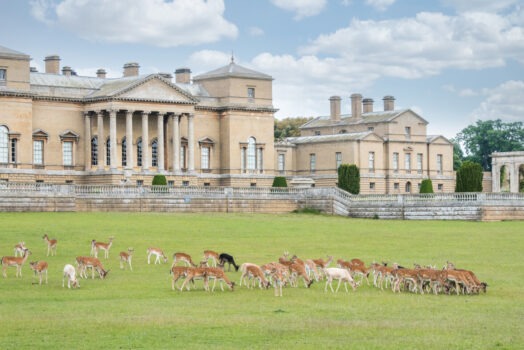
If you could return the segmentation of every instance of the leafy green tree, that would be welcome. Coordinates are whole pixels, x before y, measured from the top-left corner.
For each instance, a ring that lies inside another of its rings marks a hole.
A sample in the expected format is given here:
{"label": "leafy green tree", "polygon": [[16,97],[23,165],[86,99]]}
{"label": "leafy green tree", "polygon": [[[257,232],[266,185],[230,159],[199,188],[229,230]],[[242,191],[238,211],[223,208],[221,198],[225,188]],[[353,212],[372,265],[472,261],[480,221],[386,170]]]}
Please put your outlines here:
{"label": "leafy green tree", "polygon": [[298,117],[292,118],[288,117],[281,120],[275,119],[274,128],[274,139],[277,140],[283,139],[287,137],[291,137],[300,136],[300,131],[299,127],[309,121],[313,119],[312,117]]}
{"label": "leafy green tree", "polygon": [[341,164],[338,169],[338,187],[353,194],[359,194],[360,190],[360,177],[359,168],[354,164]]}
{"label": "leafy green tree", "polygon": [[422,180],[420,189],[420,193],[434,193],[431,179],[426,179]]}
{"label": "leafy green tree", "polygon": [[482,186],[483,172],[482,168],[480,164],[469,161],[464,161],[460,169],[456,173],[456,187],[455,192],[482,192],[483,187]]}
{"label": "leafy green tree", "polygon": [[167,185],[167,181],[165,176],[163,175],[155,175],[152,181],[152,185],[163,185],[163,186]]}
{"label": "leafy green tree", "polygon": [[449,140],[453,143],[453,170],[456,171],[459,169],[462,164],[464,158],[464,154],[459,142],[454,139]]}
{"label": "leafy green tree", "polygon": [[519,151],[524,150],[524,124],[520,122],[505,123],[498,119],[484,121],[478,120],[475,125],[470,125],[457,134],[456,140],[463,145],[467,156],[467,160],[479,163],[485,171],[491,171],[491,159],[490,155],[495,152],[502,152]]}
{"label": "leafy green tree", "polygon": [[287,187],[287,182],[285,177],[282,177],[279,176],[275,177],[273,182],[272,187]]}

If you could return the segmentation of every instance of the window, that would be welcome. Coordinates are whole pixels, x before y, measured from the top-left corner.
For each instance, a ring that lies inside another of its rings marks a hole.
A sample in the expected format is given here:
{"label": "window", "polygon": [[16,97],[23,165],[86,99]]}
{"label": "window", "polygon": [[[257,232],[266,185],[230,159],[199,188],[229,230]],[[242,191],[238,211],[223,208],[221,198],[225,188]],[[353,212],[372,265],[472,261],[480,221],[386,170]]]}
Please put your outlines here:
{"label": "window", "polygon": [[152,158],[152,164],[151,164],[153,167],[158,166],[158,142],[156,138],[155,141],[154,139],[151,146]]}
{"label": "window", "polygon": [[314,135],[317,136],[321,135],[321,132],[319,130],[315,130],[317,131],[314,131]]}
{"label": "window", "polygon": [[316,171],[316,154],[310,154],[310,172],[313,173]]}
{"label": "window", "polygon": [[371,173],[375,171],[375,152],[369,152],[368,158],[368,162],[369,172],[371,172]]}
{"label": "window", "polygon": [[368,131],[374,131],[374,127],[368,127]]}
{"label": "window", "polygon": [[182,169],[186,169],[187,168],[186,163],[186,146],[181,146],[180,151],[180,165]]}
{"label": "window", "polygon": [[397,190],[398,192],[399,188],[399,183],[394,183],[394,190]]}
{"label": "window", "polygon": [[9,138],[8,131],[7,127],[3,126],[0,126],[0,163],[8,163],[8,150]]}
{"label": "window", "polygon": [[410,173],[411,169],[411,155],[410,153],[406,153],[405,156],[405,167],[406,173]]}
{"label": "window", "polygon": [[374,182],[370,182],[369,186],[370,190],[374,190],[375,188],[375,183]]}
{"label": "window", "polygon": [[109,137],[106,141],[106,163],[108,166],[111,165],[111,143]]}
{"label": "window", "polygon": [[17,161],[17,139],[11,139],[11,161],[12,163],[16,163]]}
{"label": "window", "polygon": [[417,172],[418,174],[422,174],[423,170],[423,155],[422,153],[418,153],[417,156]]}
{"label": "window", "polygon": [[184,187],[188,187],[190,183],[189,182],[188,180],[184,180],[183,182],[182,180],[182,184]]}
{"label": "window", "polygon": [[347,130],[345,129],[343,129],[339,131],[339,134],[343,134],[347,133]]}
{"label": "window", "polygon": [[441,154],[437,154],[437,174],[442,174],[443,172],[443,155]]}
{"label": "window", "polygon": [[168,180],[167,184],[169,188],[170,187],[174,187],[174,182],[175,184],[174,180]]}
{"label": "window", "polygon": [[91,143],[91,165],[96,166],[98,163],[98,139],[96,136],[92,138]]}
{"label": "window", "polygon": [[140,187],[143,186],[144,182],[143,180],[137,180],[136,183],[136,185]]}
{"label": "window", "polygon": [[411,127],[407,126],[406,128],[405,126],[405,134],[407,140],[408,138],[408,141],[411,137]]}
{"label": "window", "polygon": [[209,182],[205,182],[204,185],[204,187],[210,187],[210,183]]}
{"label": "window", "polygon": [[6,81],[7,70],[3,68],[0,68],[0,85],[5,85]]}
{"label": "window", "polygon": [[261,148],[257,148],[257,168],[261,173],[263,169],[263,149]]}
{"label": "window", "polygon": [[336,157],[336,168],[338,171],[338,169],[342,163],[342,156],[341,152],[336,152],[335,159]]}
{"label": "window", "polygon": [[256,187],[256,183],[250,183],[250,187]]}
{"label": "window", "polygon": [[202,147],[201,150],[201,168],[204,169],[210,169],[210,148],[208,147]]}
{"label": "window", "polygon": [[246,149],[244,146],[241,150],[241,171],[244,172],[245,172],[246,168]]}
{"label": "window", "polygon": [[247,90],[247,94],[249,99],[254,99],[255,97],[255,88],[251,87],[248,87]]}
{"label": "window", "polygon": [[405,186],[405,192],[407,193],[411,193],[411,183],[409,182],[407,182]]}
{"label": "window", "polygon": [[399,167],[399,153],[395,152],[394,154],[393,152],[393,171],[396,173],[398,173]]}
{"label": "window", "polygon": [[255,146],[256,148],[256,143],[255,138],[251,137],[248,139],[247,156],[247,170],[255,170],[256,164],[256,151]]}
{"label": "window", "polygon": [[122,166],[127,166],[127,141],[125,136],[122,140],[122,151],[121,155],[122,161]]}
{"label": "window", "polygon": [[62,143],[63,163],[64,166],[72,166],[73,164],[73,142],[67,141],[66,141]]}
{"label": "window", "polygon": [[278,170],[280,174],[284,174],[285,170],[285,154],[281,154],[283,153],[279,154],[278,155]]}
{"label": "window", "polygon": [[68,184],[74,184],[74,181],[72,180],[66,180],[65,183]]}
{"label": "window", "polygon": [[439,184],[437,185],[438,191],[443,191],[443,184]]}
{"label": "window", "polygon": [[142,166],[142,140],[140,137],[137,141],[137,166]]}
{"label": "window", "polygon": [[36,165],[43,165],[43,141],[39,140],[35,140],[34,142],[33,140],[33,164]]}

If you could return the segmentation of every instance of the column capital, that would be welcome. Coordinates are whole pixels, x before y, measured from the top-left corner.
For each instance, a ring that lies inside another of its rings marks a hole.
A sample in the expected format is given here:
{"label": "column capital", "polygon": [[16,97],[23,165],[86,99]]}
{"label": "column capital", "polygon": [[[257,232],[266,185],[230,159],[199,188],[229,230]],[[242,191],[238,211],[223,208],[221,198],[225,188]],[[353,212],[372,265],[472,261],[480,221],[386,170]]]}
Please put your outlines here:
{"label": "column capital", "polygon": [[141,110],[142,115],[147,115],[151,114],[151,111],[142,110],[142,112]]}
{"label": "column capital", "polygon": [[110,117],[116,117],[117,111],[118,110],[112,109],[110,110],[108,110]]}

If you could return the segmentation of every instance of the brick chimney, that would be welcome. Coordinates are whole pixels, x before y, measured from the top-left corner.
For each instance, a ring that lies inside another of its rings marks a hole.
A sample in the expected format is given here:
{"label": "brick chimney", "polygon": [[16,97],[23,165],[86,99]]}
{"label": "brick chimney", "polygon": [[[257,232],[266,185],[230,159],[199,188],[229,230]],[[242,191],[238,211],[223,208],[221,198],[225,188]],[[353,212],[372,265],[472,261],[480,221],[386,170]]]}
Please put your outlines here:
{"label": "brick chimney", "polygon": [[69,76],[71,76],[73,71],[71,67],[67,66],[64,66],[62,69],[62,74],[65,76],[71,77]]}
{"label": "brick chimney", "polygon": [[361,119],[362,113],[362,95],[357,93],[351,95],[351,103],[352,117],[357,120]]}
{"label": "brick chimney", "polygon": [[389,96],[384,96],[383,100],[384,102],[384,111],[394,111],[395,107],[394,104],[395,98],[392,96],[387,95]]}
{"label": "brick chimney", "polygon": [[331,96],[329,100],[330,102],[330,117],[332,121],[338,121],[340,120],[341,106],[341,97],[339,96]]}
{"label": "brick chimney", "polygon": [[124,69],[123,76],[125,77],[138,76],[139,74],[139,68],[140,68],[139,64],[135,62],[130,62],[132,63],[128,63],[124,64],[123,69]]}
{"label": "brick chimney", "polygon": [[373,103],[374,103],[373,99],[369,98],[364,98],[362,102],[363,104],[363,113],[369,113],[373,112]]}
{"label": "brick chimney", "polygon": [[175,71],[175,79],[176,83],[189,84],[191,81],[191,70],[188,68],[180,68]]}
{"label": "brick chimney", "polygon": [[44,59],[45,63],[45,73],[58,74],[60,74],[60,57],[57,55],[51,55],[49,56],[48,56]]}
{"label": "brick chimney", "polygon": [[105,79],[106,77],[106,73],[105,69],[101,68],[97,70],[96,74],[98,78]]}

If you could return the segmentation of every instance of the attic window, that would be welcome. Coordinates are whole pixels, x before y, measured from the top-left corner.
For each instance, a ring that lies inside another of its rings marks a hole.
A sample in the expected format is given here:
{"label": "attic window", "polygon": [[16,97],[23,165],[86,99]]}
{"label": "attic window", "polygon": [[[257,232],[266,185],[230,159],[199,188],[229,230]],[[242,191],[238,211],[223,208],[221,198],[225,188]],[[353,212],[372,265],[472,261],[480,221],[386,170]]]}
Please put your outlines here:
{"label": "attic window", "polygon": [[374,127],[370,126],[369,128],[368,126],[368,131],[374,131]]}
{"label": "attic window", "polygon": [[314,135],[317,136],[321,135],[321,132],[319,130],[315,130],[317,131],[314,131]]}
{"label": "attic window", "polygon": [[0,85],[5,85],[6,80],[7,70],[4,68],[0,68]]}
{"label": "attic window", "polygon": [[253,87],[248,87],[247,90],[247,95],[249,99],[254,99],[255,97],[255,88]]}

